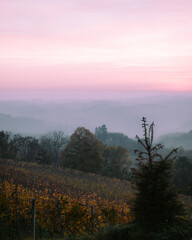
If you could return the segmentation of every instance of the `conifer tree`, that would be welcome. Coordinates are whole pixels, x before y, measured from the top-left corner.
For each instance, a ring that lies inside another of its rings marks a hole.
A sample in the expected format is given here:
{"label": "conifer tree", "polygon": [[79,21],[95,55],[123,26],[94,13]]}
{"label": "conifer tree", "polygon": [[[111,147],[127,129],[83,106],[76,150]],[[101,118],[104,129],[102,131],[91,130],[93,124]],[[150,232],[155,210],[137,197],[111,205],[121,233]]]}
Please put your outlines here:
{"label": "conifer tree", "polygon": [[133,206],[133,210],[135,217],[136,224],[146,227],[158,226],[164,224],[169,224],[174,222],[177,216],[183,214],[183,206],[180,201],[176,190],[172,184],[173,166],[173,159],[176,158],[172,155],[177,152],[177,149],[173,149],[166,157],[162,157],[162,155],[158,151],[164,147],[160,144],[153,145],[153,136],[154,122],[149,127],[146,120],[143,116],[142,122],[143,134],[143,139],[137,136],[136,137],[138,141],[143,147],[143,151],[138,150],[134,151],[138,154],[137,160],[138,162],[137,167],[132,169],[132,174],[136,190],[136,194]]}

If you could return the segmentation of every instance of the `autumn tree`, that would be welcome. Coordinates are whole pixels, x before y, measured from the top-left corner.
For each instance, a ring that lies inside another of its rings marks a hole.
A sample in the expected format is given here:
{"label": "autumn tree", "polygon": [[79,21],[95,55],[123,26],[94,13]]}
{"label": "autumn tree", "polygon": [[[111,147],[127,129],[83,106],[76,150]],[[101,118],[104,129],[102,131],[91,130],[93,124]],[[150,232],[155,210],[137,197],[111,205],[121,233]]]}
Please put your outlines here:
{"label": "autumn tree", "polygon": [[101,171],[104,164],[103,152],[104,148],[103,144],[97,139],[96,138],[90,131],[83,127],[78,127],[72,135],[68,144],[64,150],[62,154],[63,167],[76,169],[81,170],[87,172],[99,173]]}
{"label": "autumn tree", "polygon": [[137,150],[136,151],[138,155],[137,159],[138,163],[136,168],[133,169],[133,178],[136,189],[136,194],[133,207],[133,211],[135,216],[135,220],[137,224],[148,227],[157,226],[164,224],[171,223],[175,220],[177,216],[183,213],[183,208],[181,203],[179,200],[177,192],[172,184],[173,168],[173,154],[176,153],[177,149],[173,149],[166,157],[162,157],[158,151],[164,147],[160,144],[153,145],[153,136],[154,122],[149,127],[144,117],[142,121],[143,135],[143,139],[137,136],[136,137],[138,141],[143,147],[143,151]]}

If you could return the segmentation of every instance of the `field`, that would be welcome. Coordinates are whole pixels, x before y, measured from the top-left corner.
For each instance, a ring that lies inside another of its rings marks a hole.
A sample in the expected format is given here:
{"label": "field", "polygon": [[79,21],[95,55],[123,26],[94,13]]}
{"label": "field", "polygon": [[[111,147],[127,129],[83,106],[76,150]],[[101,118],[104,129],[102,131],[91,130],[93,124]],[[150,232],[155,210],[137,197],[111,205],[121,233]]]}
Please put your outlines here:
{"label": "field", "polygon": [[[112,179],[88,173],[67,169],[55,168],[55,167],[33,163],[19,162],[6,159],[0,159],[0,235],[0,239],[31,239],[34,218],[35,219],[36,233],[37,238],[47,239],[73,238],[83,235],[97,232],[105,227],[115,225],[121,226],[134,220],[130,210],[134,194],[131,183],[125,180]],[[181,195],[181,199],[185,204],[188,210],[192,211],[192,200],[190,196]],[[191,213],[188,212],[187,218],[191,218]],[[35,210],[32,204],[35,200]],[[35,212],[35,218],[33,217]]]}
{"label": "field", "polygon": [[1,237],[12,239],[15,236],[30,236],[32,223],[32,200],[35,199],[36,207],[35,211],[36,217],[36,235],[40,237],[63,236],[75,236],[97,231],[107,225],[124,224],[133,220],[130,211],[130,205],[133,197],[131,185],[128,181],[124,181],[116,179],[112,179],[92,174],[86,174],[81,172],[68,169],[64,170],[59,168],[54,168],[50,166],[39,165],[35,163],[18,162],[10,160],[1,159],[0,162],[0,205],[1,211],[0,216],[1,226]]}

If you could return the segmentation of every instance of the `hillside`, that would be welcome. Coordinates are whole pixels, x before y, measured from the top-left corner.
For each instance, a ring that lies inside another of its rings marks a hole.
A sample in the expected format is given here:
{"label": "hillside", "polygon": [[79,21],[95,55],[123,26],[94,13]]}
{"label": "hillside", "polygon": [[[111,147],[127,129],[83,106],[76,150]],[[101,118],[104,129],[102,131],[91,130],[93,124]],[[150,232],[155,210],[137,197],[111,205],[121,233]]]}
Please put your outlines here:
{"label": "hillside", "polygon": [[4,159],[0,159],[0,177],[2,181],[8,181],[12,180],[14,183],[23,185],[23,187],[30,188],[32,186],[36,188],[40,188],[42,190],[49,189],[49,193],[56,191],[70,196],[79,193],[79,195],[84,194],[93,194],[108,200],[113,201],[129,201],[132,194],[132,190],[131,183],[125,180],[113,179],[106,177],[101,176],[90,173],[85,173],[80,171],[69,169],[57,168],[52,166],[46,165],[41,165],[36,163],[18,162],[10,160]]}
{"label": "hillside", "polygon": [[[41,133],[45,133],[47,129],[46,128],[45,123],[43,120],[34,118],[24,117],[14,117],[8,114],[1,114],[0,112],[0,122],[1,130],[17,133],[26,134],[34,134],[38,135]],[[31,126],[33,126],[33,129],[31,129]]]}
{"label": "hillside", "polygon": [[[37,236],[46,236],[61,235],[63,230],[66,235],[74,234],[77,235],[91,232],[95,232],[102,228],[107,224],[121,224],[130,222],[132,219],[130,212],[130,205],[132,197],[132,193],[131,184],[127,181],[123,181],[99,176],[92,174],[86,174],[78,171],[57,169],[50,166],[39,165],[35,163],[17,162],[10,160],[4,160],[0,159],[0,180],[1,178],[0,189],[1,193],[0,202],[1,211],[0,215],[1,223],[0,227],[3,238],[6,239],[9,233],[15,236],[15,232],[9,232],[17,226],[17,231],[20,231],[20,237],[30,235],[31,228],[32,206],[32,199],[36,199],[36,220]],[[94,217],[92,212],[94,210]],[[18,227],[22,225],[22,228]]]}
{"label": "hillside", "polygon": [[182,147],[183,148],[187,150],[191,150],[192,148],[192,130],[187,133],[181,133],[167,134],[159,137],[157,140],[159,142],[166,146],[168,148]]}

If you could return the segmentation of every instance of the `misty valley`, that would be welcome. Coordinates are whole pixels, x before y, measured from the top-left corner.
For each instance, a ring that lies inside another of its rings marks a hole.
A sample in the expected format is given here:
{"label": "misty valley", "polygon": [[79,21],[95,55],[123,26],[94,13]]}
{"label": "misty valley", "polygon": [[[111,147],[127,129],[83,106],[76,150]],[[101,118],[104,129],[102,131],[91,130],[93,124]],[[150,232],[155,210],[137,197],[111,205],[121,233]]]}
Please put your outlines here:
{"label": "misty valley", "polygon": [[32,100],[0,101],[0,210],[0,239],[68,239],[119,240],[128,239],[132,240],[191,239],[192,233],[192,114],[191,109],[192,98],[180,96],[158,96],[138,99],[137,102],[129,101],[96,100],[64,101]]}

